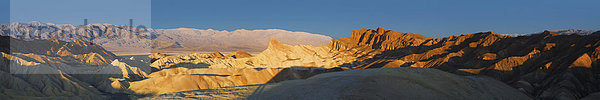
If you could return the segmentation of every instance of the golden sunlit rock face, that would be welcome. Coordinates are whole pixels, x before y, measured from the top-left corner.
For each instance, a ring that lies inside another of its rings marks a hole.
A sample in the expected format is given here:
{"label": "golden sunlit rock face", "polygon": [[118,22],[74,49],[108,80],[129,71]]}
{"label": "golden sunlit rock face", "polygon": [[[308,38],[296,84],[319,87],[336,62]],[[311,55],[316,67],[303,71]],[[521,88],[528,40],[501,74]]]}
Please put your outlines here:
{"label": "golden sunlit rock face", "polygon": [[[517,88],[534,97],[541,98],[579,98],[584,96],[593,91],[598,91],[598,86],[585,84],[598,84],[597,77],[593,75],[600,73],[598,70],[599,59],[598,54],[600,46],[600,37],[596,35],[590,35],[586,36],[578,35],[560,35],[554,32],[546,31],[542,33],[516,37],[505,36],[492,32],[486,32],[456,36],[451,36],[446,38],[432,39],[409,33],[400,33],[380,28],[376,30],[364,29],[354,30],[352,36],[347,38],[335,39],[329,44],[331,48],[341,54],[347,54],[358,57],[362,57],[344,67],[350,67],[359,69],[388,67],[391,65],[399,65],[398,60],[405,62],[399,66],[412,67],[419,67],[440,69],[445,71],[463,75],[472,75],[477,74],[490,76],[512,85]],[[561,87],[580,87],[569,90],[562,90]],[[573,95],[559,95],[559,93],[568,93]],[[564,80],[556,84],[557,80]]]}
{"label": "golden sunlit rock face", "polygon": [[[379,27],[375,29],[354,29],[350,37],[332,39],[328,46],[294,45],[285,44],[273,38],[268,41],[268,47],[257,55],[242,51],[231,52],[195,53],[176,55],[169,55],[158,53],[148,55],[147,59],[132,58],[121,58],[92,43],[78,40],[67,42],[53,39],[25,41],[11,38],[10,53],[3,52],[1,62],[7,65],[2,68],[2,79],[15,81],[3,81],[5,85],[0,89],[8,91],[0,96],[10,98],[26,98],[31,97],[52,98],[63,97],[67,98],[102,99],[114,97],[110,94],[125,94],[130,98],[160,99],[175,98],[216,99],[314,99],[318,98],[341,99],[359,98],[370,99],[389,99],[415,96],[425,99],[528,99],[533,98],[538,99],[561,98],[579,99],[600,90],[599,68],[600,64],[600,35],[562,35],[548,31],[542,33],[516,37],[506,36],[491,32],[483,32],[443,38],[429,38],[418,34],[397,32]],[[417,68],[396,68],[398,67],[419,67]],[[19,95],[6,95],[14,92]],[[425,94],[436,96],[418,96]],[[321,91],[338,91],[324,93]],[[208,97],[203,94],[212,95]]]}
{"label": "golden sunlit rock face", "polygon": [[130,66],[135,61],[125,61],[131,64],[120,62],[115,55],[105,50],[101,47],[85,41],[77,40],[70,42],[61,41],[52,39],[48,40],[38,40],[26,41],[10,38],[2,38],[1,42],[6,42],[10,41],[10,52],[1,52],[2,69],[0,73],[2,73],[2,94],[0,98],[13,99],[31,99],[35,98],[44,99],[107,99],[110,97],[102,94],[104,92],[120,92],[108,84],[104,84],[111,78],[125,80],[140,80],[145,78],[146,73],[150,72],[149,66],[140,65]]}

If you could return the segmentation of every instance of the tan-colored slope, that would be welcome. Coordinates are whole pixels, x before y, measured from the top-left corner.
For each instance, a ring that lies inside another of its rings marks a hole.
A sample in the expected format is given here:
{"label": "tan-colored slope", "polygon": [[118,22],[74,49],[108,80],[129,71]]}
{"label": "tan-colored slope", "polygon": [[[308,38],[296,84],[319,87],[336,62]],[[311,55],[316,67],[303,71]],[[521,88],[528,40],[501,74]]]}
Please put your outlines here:
{"label": "tan-colored slope", "polygon": [[315,47],[307,45],[298,45],[292,46],[284,44],[275,39],[271,39],[268,48],[264,51],[251,58],[252,63],[256,66],[267,67],[289,67],[296,66],[315,67],[319,67],[330,68],[335,67],[335,60],[331,57],[334,55],[330,52],[330,48],[326,47]]}
{"label": "tan-colored slope", "polygon": [[[99,99],[106,98],[106,96],[102,96],[98,90],[94,88],[89,84],[79,80],[76,78],[58,69],[46,64],[41,64],[18,66],[19,61],[24,61],[23,59],[12,57],[9,59],[19,59],[17,60],[10,60],[6,58],[8,54],[1,53],[4,57],[0,58],[2,64],[3,70],[0,71],[1,76],[0,79],[2,83],[0,87],[1,92],[0,94],[0,98],[11,99],[34,99],[32,98],[47,99]],[[28,68],[20,68],[22,67],[30,67]],[[5,68],[9,69],[11,70],[5,70]],[[8,65],[10,66],[3,66]]]}
{"label": "tan-colored slope", "polygon": [[150,78],[140,81],[130,83],[129,89],[137,93],[146,94],[161,94],[173,92],[186,91],[204,89],[210,89],[219,87],[232,86],[236,86],[256,84],[263,84],[267,82],[275,76],[282,69],[266,69],[258,70],[249,68],[247,69],[198,69],[176,68],[170,69],[165,69],[161,71],[150,74]]}
{"label": "tan-colored slope", "polygon": [[270,82],[277,82],[287,80],[304,79],[317,74],[333,71],[340,71],[333,69],[304,69],[286,68],[282,69],[274,68],[262,68],[258,69],[252,68],[200,68],[192,69],[179,67],[177,68],[172,68],[166,69],[150,74],[148,79],[132,82],[130,82],[129,90],[139,94],[161,94],[185,91],[199,90],[204,89],[213,89],[221,87],[241,86],[248,85],[264,84]]}
{"label": "tan-colored slope", "polygon": [[105,93],[118,93],[123,91],[115,90],[119,88],[104,83],[108,80],[115,79],[125,81],[132,81],[144,79],[150,71],[150,67],[140,61],[126,60],[117,60],[116,56],[100,47],[88,42],[78,41],[68,42],[56,40],[39,40],[25,41],[12,38],[2,38],[2,41],[10,41],[10,53],[4,51],[0,53],[0,64],[2,76],[0,80],[4,80],[0,89],[2,98],[11,99],[107,99],[111,96]]}
{"label": "tan-colored slope", "polygon": [[338,39],[334,39],[330,42],[329,46],[334,50],[347,50],[353,47],[361,46],[373,49],[391,50],[411,46],[417,46],[429,39],[431,39],[424,36],[418,34],[406,33],[397,32],[380,27],[376,30],[368,29],[357,29],[352,31],[351,37],[342,38]]}
{"label": "tan-colored slope", "polygon": [[[355,61],[349,62],[340,66],[345,67],[349,67],[357,69],[368,68],[375,68],[395,66],[435,68],[454,73],[466,75],[480,74],[481,75],[487,75],[512,85],[517,88],[521,88],[523,92],[538,98],[567,98],[576,99],[600,90],[597,86],[589,84],[596,84],[600,82],[595,74],[600,73],[599,67],[600,59],[600,36],[561,35],[548,31],[538,34],[533,34],[528,36],[510,37],[491,32],[485,32],[435,39],[423,38],[417,35],[411,35],[407,33],[398,33],[390,31],[383,31],[383,32],[365,29],[359,29],[354,31],[351,37],[339,39],[334,39],[330,44],[330,48],[341,54],[358,57]],[[395,34],[403,34],[394,38],[384,38]],[[564,87],[574,88],[568,90],[560,89]],[[561,95],[566,92],[569,95]]]}
{"label": "tan-colored slope", "polygon": [[[64,57],[62,56],[72,57],[78,60],[77,62],[95,65],[99,65],[108,64],[117,57],[108,51],[99,46],[92,43],[80,40],[75,40],[71,42],[60,41],[56,39],[40,40],[35,40],[27,41],[16,39],[10,39],[10,52],[18,53],[42,55],[57,57]],[[70,62],[74,62],[76,61],[68,61]]]}
{"label": "tan-colored slope", "polygon": [[275,39],[271,39],[268,48],[262,52],[254,56],[242,52],[238,53],[249,57],[235,58],[228,56],[223,56],[219,53],[206,54],[192,53],[187,55],[169,56],[163,57],[153,62],[151,66],[157,69],[169,68],[173,66],[178,66],[182,64],[190,64],[199,66],[204,65],[208,66],[211,68],[277,68],[300,67],[310,67],[331,68],[336,67],[341,64],[343,64],[343,59],[339,59],[332,57],[336,54],[331,51],[329,47],[322,46],[320,47],[316,47],[308,45],[297,45],[293,46],[282,43]]}
{"label": "tan-colored slope", "polygon": [[509,86],[493,79],[482,77],[477,77],[473,76],[467,77],[460,76],[434,69],[416,68],[378,68],[376,69],[367,69],[327,73],[314,76],[305,80],[287,81],[280,83],[274,87],[255,92],[255,93],[246,99],[260,100],[269,99],[301,100],[316,99],[373,99],[449,99],[463,100],[500,99],[521,100],[530,99],[528,96]]}
{"label": "tan-colored slope", "polygon": [[233,52],[231,53],[226,55],[226,57],[239,58],[243,58],[252,57],[252,55],[244,51],[235,51],[237,52]]}

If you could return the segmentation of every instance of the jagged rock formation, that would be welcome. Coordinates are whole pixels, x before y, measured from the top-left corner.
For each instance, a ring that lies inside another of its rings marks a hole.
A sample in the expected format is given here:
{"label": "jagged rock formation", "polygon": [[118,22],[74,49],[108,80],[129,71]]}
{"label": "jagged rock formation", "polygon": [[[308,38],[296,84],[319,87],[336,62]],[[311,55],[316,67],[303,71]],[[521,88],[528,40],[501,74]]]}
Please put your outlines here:
{"label": "jagged rock formation", "polygon": [[148,94],[161,94],[173,92],[186,91],[205,89],[210,89],[219,87],[232,86],[236,86],[256,84],[263,84],[267,82],[282,69],[265,69],[261,70],[249,69],[195,69],[181,68],[177,68],[165,69],[158,72],[155,72],[149,75],[150,78],[145,80],[130,83],[129,89],[137,93]]}
{"label": "jagged rock formation", "polygon": [[464,77],[433,69],[417,68],[380,68],[376,69],[368,69],[328,73],[317,75],[305,80],[285,81],[263,91],[258,91],[246,99],[256,99],[260,100],[267,99],[305,100],[310,99],[377,99],[455,99],[459,100],[470,99],[490,99],[519,100],[530,99],[528,96],[521,93],[517,90],[503,83],[490,78],[473,76]]}
{"label": "jagged rock formation", "polygon": [[212,53],[206,56],[209,56],[206,58],[225,58],[225,56],[221,53],[218,51],[216,51]]}
{"label": "jagged rock formation", "polygon": [[314,75],[331,71],[338,71],[340,70],[328,69],[300,69],[288,68],[284,69],[268,68],[263,69],[245,68],[215,68],[191,69],[179,67],[177,68],[165,69],[148,75],[149,78],[141,81],[131,82],[129,89],[140,94],[162,94],[176,92],[196,90],[207,89],[213,89],[221,87],[238,86],[251,85],[264,84],[270,82],[277,82],[287,80],[300,79],[304,79]]}
{"label": "jagged rock formation", "polygon": [[75,40],[72,42],[65,42],[54,39],[46,40],[37,40],[27,41],[16,39],[10,39],[10,51],[17,53],[37,55],[43,55],[61,57],[70,56],[69,59],[62,59],[67,60],[72,59],[76,61],[64,61],[69,62],[76,63],[74,62],[82,63],[86,63],[94,65],[98,65],[107,64],[116,58],[116,56],[97,45],[87,42],[80,40]]}
{"label": "jagged rock formation", "polygon": [[151,63],[159,59],[168,56],[166,54],[156,53],[152,53],[152,54],[148,56],[151,60],[150,59],[150,63]]}
{"label": "jagged rock formation", "polygon": [[4,80],[0,86],[0,98],[13,99],[31,99],[35,98],[42,99],[106,99],[111,96],[102,94],[108,93],[115,93],[119,92],[118,87],[114,87],[109,84],[113,81],[106,81],[111,78],[123,81],[132,81],[144,79],[150,71],[150,67],[138,61],[123,60],[119,60],[115,55],[92,43],[79,40],[75,40],[72,42],[66,42],[54,39],[25,41],[12,38],[3,38],[0,41],[10,41],[9,52],[0,52],[1,76],[0,80]]}
{"label": "jagged rock formation", "polygon": [[[432,68],[468,77],[456,77],[442,73],[447,79],[467,81],[467,83],[450,84],[463,87],[467,90],[476,90],[474,98],[478,98],[484,95],[500,96],[486,90],[479,90],[482,86],[471,87],[473,83],[488,84],[490,80],[483,78],[472,78],[485,75],[501,81],[536,99],[579,99],[596,92],[600,91],[600,35],[562,35],[549,31],[541,33],[515,37],[506,36],[491,32],[485,32],[440,38],[428,38],[418,34],[404,33],[379,28],[375,30],[369,29],[354,30],[351,37],[331,40],[329,46],[288,45],[275,39],[265,40],[268,45],[264,51],[253,56],[248,53],[240,51],[225,55],[217,51],[209,54],[196,53],[172,56],[157,53],[149,56],[151,64],[145,63],[134,58],[130,59],[119,58],[99,45],[81,40],[73,40],[73,42],[65,42],[58,39],[38,40],[21,40],[6,38],[0,38],[10,42],[10,49],[2,49],[0,60],[3,75],[0,80],[15,80],[5,81],[0,86],[0,96],[8,98],[25,99],[29,97],[50,98],[62,98],[101,99],[109,97],[101,94],[167,94],[198,90],[272,83],[296,79],[304,79],[317,74],[335,71],[375,68],[406,67],[415,67]],[[375,77],[370,79],[397,77],[411,77],[384,74],[383,72],[402,74],[396,71],[408,70],[439,75],[440,73],[423,69],[414,70],[406,69],[391,71],[382,68],[383,71],[366,71],[364,76],[357,77],[337,74],[320,76],[306,80],[279,84],[285,87],[290,84],[296,84],[301,87],[311,87],[302,84],[323,84],[319,82],[336,80],[329,77],[338,77],[354,79],[361,79],[365,77]],[[194,36],[180,36],[175,34],[215,32],[190,29],[173,29],[167,36],[176,36],[189,38]],[[325,84],[333,86],[347,86],[359,87],[373,84],[362,81],[352,81],[359,84]],[[167,45],[169,47],[186,48],[191,45],[176,40],[175,46]],[[231,36],[236,36],[248,30],[229,32]],[[16,36],[26,39],[34,39],[35,35]],[[417,84],[446,84],[426,81]],[[402,88],[402,86],[382,83],[393,88]],[[428,91],[434,95],[455,95]],[[150,38],[140,39],[170,39],[163,37],[154,38],[150,34]],[[199,36],[221,36],[210,33]],[[292,94],[303,91],[281,91]],[[446,89],[462,90],[458,88],[441,88]],[[20,33],[38,33],[24,31]],[[346,73],[363,73],[350,71]],[[405,75],[422,75],[417,73]],[[8,44],[0,44],[4,48]],[[491,82],[490,84],[504,85]],[[512,92],[500,89],[499,91]],[[269,30],[278,32],[282,30]],[[387,88],[381,90],[387,92]],[[384,87],[373,87],[379,89]],[[402,91],[391,91],[394,93]],[[102,36],[112,36],[104,34]]]}
{"label": "jagged rock formation", "polygon": [[[334,50],[343,51],[352,49],[352,47],[363,47],[367,49],[388,50],[393,50],[397,48],[407,47],[412,46],[417,46],[421,44],[430,38],[417,34],[396,32],[391,30],[384,29],[380,27],[376,30],[368,29],[361,29],[353,30],[351,37],[341,38],[332,40],[329,46]],[[358,48],[361,49],[363,48]]]}
{"label": "jagged rock formation", "polygon": [[466,75],[477,74],[490,76],[507,83],[531,96],[544,99],[553,98],[566,98],[575,99],[580,98],[594,92],[600,91],[600,85],[595,85],[600,83],[598,75],[600,73],[599,68],[600,37],[593,35],[586,36],[576,35],[560,35],[550,31],[546,31],[542,33],[516,37],[505,36],[491,32],[486,32],[436,39],[431,39],[409,33],[399,33],[380,28],[376,30],[364,29],[355,30],[351,37],[331,40],[330,47],[341,54],[345,54],[361,58],[353,62],[341,65],[343,67],[349,67],[357,69],[370,68],[390,67],[397,66],[435,68],[454,73]]}
{"label": "jagged rock formation", "polygon": [[235,51],[237,52],[233,52],[231,53],[226,55],[227,57],[238,58],[243,58],[252,57],[252,55],[244,51]]}
{"label": "jagged rock formation", "polygon": [[189,91],[203,89],[213,89],[221,87],[249,85],[264,84],[268,82],[276,82],[295,79],[304,79],[317,74],[334,71],[342,71],[342,69],[331,68],[338,63],[333,59],[329,48],[324,46],[319,47],[315,47],[307,45],[298,45],[292,46],[284,44],[275,39],[271,39],[267,49],[256,56],[252,56],[242,51],[237,52],[224,56],[219,52],[208,54],[192,53],[187,55],[167,56],[156,54],[150,56],[157,59],[150,65],[157,70],[149,75],[147,79],[130,83],[129,89],[136,93],[147,94],[162,94],[185,91]]}
{"label": "jagged rock formation", "polygon": [[319,47],[315,47],[307,45],[298,45],[292,46],[284,44],[275,39],[271,39],[269,43],[269,47],[267,49],[249,60],[254,66],[269,67],[288,67],[297,66],[312,67],[331,68],[335,67],[336,63],[332,57],[332,53],[329,52],[330,48],[323,46]]}
{"label": "jagged rock formation", "polygon": [[256,55],[251,57],[239,58],[228,58],[217,52],[211,54],[207,54],[193,53],[186,55],[171,56],[163,57],[153,62],[151,66],[157,69],[162,69],[187,63],[192,64],[197,67],[199,66],[211,68],[276,68],[299,67],[308,67],[331,68],[336,67],[341,64],[344,64],[339,59],[333,58],[334,54],[330,52],[330,48],[325,46],[315,47],[308,45],[298,45],[292,46],[282,43],[275,39],[271,39],[268,48],[264,51]]}
{"label": "jagged rock formation", "polygon": [[319,46],[324,46],[332,38],[327,36],[302,32],[295,32],[277,29],[257,30],[250,30],[220,31],[210,29],[204,30],[187,28],[171,29],[154,29],[139,27],[131,27],[124,25],[98,24],[92,24],[84,26],[75,26],[67,24],[63,25],[56,25],[51,23],[32,22],[28,23],[22,23],[0,24],[0,36],[10,36],[14,38],[25,40],[42,39],[57,39],[65,41],[81,40],[86,41],[90,41],[99,45],[114,53],[125,55],[136,55],[147,54],[151,52],[176,53],[215,51],[219,50],[229,52],[240,50],[252,52],[259,52],[265,49],[268,44],[268,39],[273,38],[277,38],[288,44],[301,44]]}

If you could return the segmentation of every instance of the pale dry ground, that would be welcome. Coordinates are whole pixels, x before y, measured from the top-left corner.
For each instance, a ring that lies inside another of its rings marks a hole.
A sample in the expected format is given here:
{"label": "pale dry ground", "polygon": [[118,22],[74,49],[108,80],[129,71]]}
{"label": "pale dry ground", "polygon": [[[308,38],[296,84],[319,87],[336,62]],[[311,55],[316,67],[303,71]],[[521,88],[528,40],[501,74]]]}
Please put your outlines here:
{"label": "pale dry ground", "polygon": [[[187,55],[193,53],[209,54],[214,52],[216,51],[165,51],[155,52],[157,51],[149,52],[143,52],[129,51],[110,51],[113,53],[118,56],[127,56],[144,55],[149,55],[153,53],[158,53],[170,55]],[[261,52],[247,52],[252,55],[256,55],[260,53]],[[226,51],[228,52],[220,52],[223,54],[228,54],[233,52],[230,51]]]}
{"label": "pale dry ground", "polygon": [[[550,77],[543,73],[534,73],[526,75],[510,75],[510,77],[499,77],[518,81],[510,84],[518,90],[490,78],[472,76],[464,77],[432,69],[422,69],[378,70],[382,67],[434,67],[450,72],[455,69],[476,74],[483,72],[493,77],[500,74],[482,70],[492,69],[519,73],[518,66],[528,66],[539,71],[551,71],[566,72],[562,69],[574,67],[589,68],[597,68],[600,51],[599,37],[562,36],[549,32],[528,37],[510,38],[491,32],[457,36],[441,39],[432,39],[410,33],[397,33],[380,28],[376,30],[361,29],[353,33],[352,37],[333,40],[330,46],[315,47],[308,45],[288,45],[271,38],[268,48],[259,54],[242,58],[226,56],[218,52],[203,52],[173,56],[151,54],[161,59],[150,57],[154,62],[149,66],[141,59],[122,59],[96,45],[82,41],[68,43],[58,42],[58,40],[25,42],[10,42],[27,45],[13,49],[22,53],[2,54],[0,61],[9,61],[21,70],[11,72],[33,73],[32,72],[48,71],[52,74],[39,78],[15,75],[3,75],[0,80],[12,80],[21,79],[25,81],[8,81],[8,90],[23,91],[14,98],[31,96],[46,97],[60,96],[72,97],[96,98],[117,95],[155,95],[144,98],[151,99],[243,99],[248,96],[259,98],[286,99],[390,99],[402,98],[411,99],[417,98],[432,99],[520,99],[515,97],[523,97],[521,93],[528,93],[530,97],[549,98],[573,98],[578,99],[588,94],[587,89],[594,89],[593,83],[597,83],[594,76],[583,76],[578,73],[593,74],[588,69],[571,71],[559,77]],[[350,68],[359,70],[322,74],[306,79],[313,75],[301,75],[307,72],[328,72],[311,69],[335,68],[343,71]],[[534,44],[512,45],[516,39],[524,39],[518,41],[539,41],[530,49],[521,49]],[[270,82],[275,79],[277,83],[284,80],[305,79],[260,86],[255,85]],[[111,74],[92,77],[88,75],[79,75],[81,72]],[[507,48],[488,48],[494,45],[504,47],[503,44],[512,44]],[[16,95],[11,91],[6,92],[0,97]],[[576,87],[580,90],[564,90],[563,87]],[[303,70],[282,70],[282,68],[303,68]],[[546,57],[556,58],[547,63]],[[562,41],[548,41],[543,37]],[[543,81],[535,83],[528,78]],[[564,40],[577,42],[576,45],[564,41]],[[499,52],[495,49],[501,49],[507,53]],[[556,55],[558,52],[569,55]],[[31,89],[21,87],[37,87]],[[33,46],[40,48],[26,48]]]}
{"label": "pale dry ground", "polygon": [[134,52],[112,52],[117,56],[128,56],[143,55],[149,55],[152,53],[148,52],[146,53],[144,52],[145,53]]}
{"label": "pale dry ground", "polygon": [[271,84],[258,84],[256,85],[235,86],[229,87],[222,87],[214,89],[203,89],[190,91],[186,91],[170,93],[160,95],[143,97],[142,97],[136,99],[142,100],[146,100],[167,99],[217,99],[221,100],[226,99],[244,99],[249,96],[255,94],[260,93],[266,89],[272,88],[275,85]]}

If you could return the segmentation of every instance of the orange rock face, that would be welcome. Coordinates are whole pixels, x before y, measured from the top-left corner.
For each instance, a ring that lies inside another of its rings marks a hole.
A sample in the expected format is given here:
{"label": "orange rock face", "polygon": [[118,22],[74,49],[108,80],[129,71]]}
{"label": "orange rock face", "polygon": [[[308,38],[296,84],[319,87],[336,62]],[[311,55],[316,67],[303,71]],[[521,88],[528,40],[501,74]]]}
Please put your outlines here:
{"label": "orange rock face", "polygon": [[[600,51],[600,36],[594,35],[583,36],[581,35],[561,35],[548,31],[527,36],[521,36],[517,37],[505,36],[492,32],[486,32],[441,38],[428,38],[418,34],[396,32],[381,28],[376,30],[368,29],[360,29],[354,30],[351,37],[335,39],[329,45],[332,50],[342,54],[354,56],[360,58],[355,61],[341,66],[355,69],[388,67],[392,66],[399,67],[420,67],[440,69],[449,72],[466,75],[471,75],[478,74],[490,76],[510,84],[519,81],[527,82],[531,84],[540,84],[535,86],[536,90],[531,90],[534,92],[528,92],[531,96],[542,98],[557,98],[558,93],[571,93],[567,98],[580,98],[594,91],[600,91],[600,86],[596,85],[584,85],[587,84],[600,84],[600,78],[594,75],[600,73],[599,67]],[[562,87],[573,87],[569,90],[558,89]],[[398,64],[395,60],[400,60],[404,62],[403,64]],[[570,81],[562,81],[557,83],[558,80],[572,80]]]}

